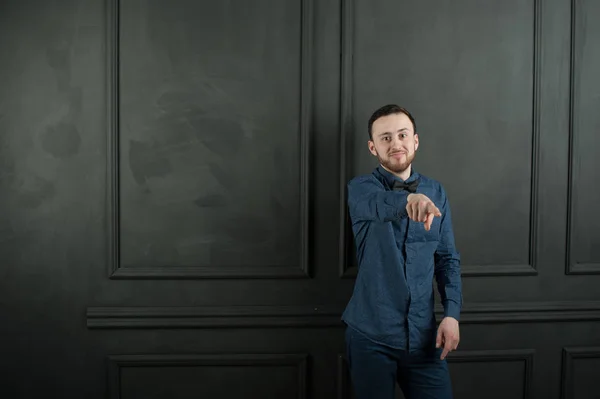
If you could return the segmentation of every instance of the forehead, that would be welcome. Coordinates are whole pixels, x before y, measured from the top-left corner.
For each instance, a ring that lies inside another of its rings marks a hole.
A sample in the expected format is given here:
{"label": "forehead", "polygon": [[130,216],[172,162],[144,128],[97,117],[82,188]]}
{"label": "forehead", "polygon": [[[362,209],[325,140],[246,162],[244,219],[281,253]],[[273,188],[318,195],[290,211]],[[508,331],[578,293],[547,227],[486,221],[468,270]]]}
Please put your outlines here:
{"label": "forehead", "polygon": [[372,128],[374,134],[379,134],[387,132],[396,132],[402,129],[406,129],[411,132],[413,131],[412,123],[408,117],[408,116],[403,113],[398,113],[385,116],[378,118],[373,124]]}

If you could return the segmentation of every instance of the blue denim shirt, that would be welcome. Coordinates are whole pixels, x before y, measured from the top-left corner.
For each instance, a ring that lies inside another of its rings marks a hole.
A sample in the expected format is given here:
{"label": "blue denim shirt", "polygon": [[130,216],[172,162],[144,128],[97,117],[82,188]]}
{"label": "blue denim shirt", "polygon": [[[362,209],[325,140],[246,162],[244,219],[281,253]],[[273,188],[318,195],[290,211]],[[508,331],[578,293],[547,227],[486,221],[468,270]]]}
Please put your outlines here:
{"label": "blue denim shirt", "polygon": [[434,346],[437,329],[434,308],[433,277],[435,276],[445,315],[459,320],[462,303],[462,286],[460,272],[460,256],[455,246],[449,202],[444,189],[440,183],[414,171],[406,182],[420,179],[417,191],[431,199],[440,210],[442,216],[434,218],[430,230],[426,231],[423,223],[410,221],[406,209],[408,191],[392,191],[394,179],[403,181],[380,166],[370,174],[356,177],[348,183],[348,207],[357,250],[358,271],[353,294],[342,316],[342,320],[350,327],[364,334],[373,341],[395,348],[412,351]]}

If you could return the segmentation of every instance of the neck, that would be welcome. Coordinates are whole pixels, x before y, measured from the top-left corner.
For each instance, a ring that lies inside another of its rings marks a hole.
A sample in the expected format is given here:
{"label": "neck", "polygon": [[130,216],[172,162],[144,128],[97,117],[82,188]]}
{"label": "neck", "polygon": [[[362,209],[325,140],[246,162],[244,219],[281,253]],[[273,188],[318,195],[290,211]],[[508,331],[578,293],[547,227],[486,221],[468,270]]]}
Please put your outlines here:
{"label": "neck", "polygon": [[412,169],[412,164],[409,164],[409,165],[406,169],[401,172],[397,173],[390,170],[383,165],[381,165],[383,168],[397,177],[405,181],[406,180],[410,177]]}

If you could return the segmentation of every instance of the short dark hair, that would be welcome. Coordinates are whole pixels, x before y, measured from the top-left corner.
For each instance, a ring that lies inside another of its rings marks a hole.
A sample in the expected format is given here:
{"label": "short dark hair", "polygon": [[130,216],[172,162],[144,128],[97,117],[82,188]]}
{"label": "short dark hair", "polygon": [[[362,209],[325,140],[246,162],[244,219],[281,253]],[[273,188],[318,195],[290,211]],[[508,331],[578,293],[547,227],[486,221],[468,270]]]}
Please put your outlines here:
{"label": "short dark hair", "polygon": [[389,104],[381,107],[374,112],[369,119],[368,124],[368,128],[369,136],[371,140],[373,139],[372,134],[372,126],[375,121],[380,118],[386,116],[393,114],[403,113],[409,118],[412,123],[415,135],[417,131],[416,128],[416,124],[414,118],[410,112],[404,108],[399,106],[395,104]]}

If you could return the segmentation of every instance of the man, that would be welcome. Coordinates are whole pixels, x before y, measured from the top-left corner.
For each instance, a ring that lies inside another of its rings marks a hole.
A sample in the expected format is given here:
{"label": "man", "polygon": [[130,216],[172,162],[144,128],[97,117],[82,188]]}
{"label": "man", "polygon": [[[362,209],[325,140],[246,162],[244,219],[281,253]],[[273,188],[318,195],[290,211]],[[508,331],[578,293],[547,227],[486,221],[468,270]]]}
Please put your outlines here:
{"label": "man", "polygon": [[[462,286],[460,272],[460,257],[455,246],[449,202],[444,189],[440,183],[413,170],[412,165],[419,143],[414,119],[408,111],[396,105],[386,105],[375,111],[368,122],[370,152],[378,158],[380,165],[370,174],[354,178],[348,184],[348,205],[356,246],[359,268],[353,294],[342,317],[346,325],[346,352],[355,393],[358,399],[394,399],[396,381],[407,399],[446,399],[453,397],[446,357],[449,352],[457,348],[459,341],[459,318],[462,305]],[[444,310],[444,316],[438,328],[434,312],[433,276],[435,276]]]}

